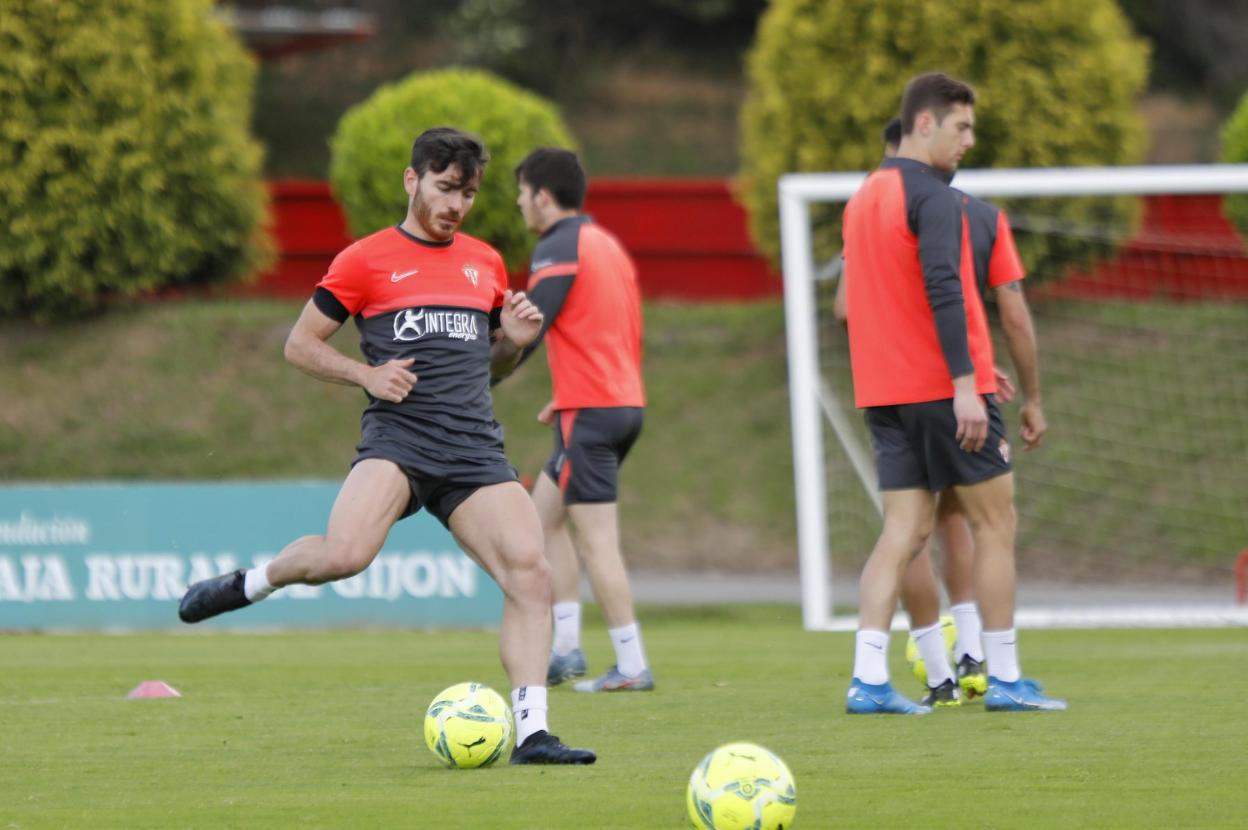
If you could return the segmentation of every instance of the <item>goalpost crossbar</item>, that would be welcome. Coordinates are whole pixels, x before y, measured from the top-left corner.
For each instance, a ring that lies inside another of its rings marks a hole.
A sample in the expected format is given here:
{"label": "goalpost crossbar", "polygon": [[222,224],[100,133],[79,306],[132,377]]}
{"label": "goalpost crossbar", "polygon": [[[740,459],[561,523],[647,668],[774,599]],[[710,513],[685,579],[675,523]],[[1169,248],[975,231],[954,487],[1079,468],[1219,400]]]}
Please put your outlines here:
{"label": "goalpost crossbar", "polygon": [[[782,261],[799,562],[803,626],[809,630],[852,630],[850,618],[834,616],[832,605],[833,576],[829,554],[823,418],[839,429],[830,414],[839,408],[819,370],[815,283],[820,276],[814,259],[811,204],[847,202],[868,174],[858,173],[795,173],[782,176],[778,183]],[[956,188],[977,197],[1061,197],[1248,192],[1248,164],[964,170],[957,174]],[[1143,606],[1136,608],[1019,608],[1018,623],[1032,627],[1144,626],[1164,620],[1166,626],[1248,626],[1248,609],[1228,604],[1223,608]],[[875,477],[860,453],[850,452],[851,464],[878,509],[879,495],[867,486]]]}

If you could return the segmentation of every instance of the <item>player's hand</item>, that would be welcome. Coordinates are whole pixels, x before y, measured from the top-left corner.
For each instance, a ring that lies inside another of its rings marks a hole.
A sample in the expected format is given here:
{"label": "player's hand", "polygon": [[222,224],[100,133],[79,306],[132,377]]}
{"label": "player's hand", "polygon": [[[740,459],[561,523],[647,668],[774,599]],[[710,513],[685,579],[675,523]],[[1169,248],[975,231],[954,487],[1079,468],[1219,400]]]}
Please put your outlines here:
{"label": "player's hand", "polygon": [[544,317],[540,309],[529,300],[524,292],[514,292],[510,288],[505,292],[503,306],[501,312],[501,328],[505,336],[515,345],[522,348],[532,342],[540,332]]}
{"label": "player's hand", "polygon": [[984,444],[988,433],[988,417],[986,409],[978,394],[957,392],[954,397],[953,405],[957,426],[955,438],[962,451],[978,452]]}
{"label": "player's hand", "polygon": [[414,358],[399,360],[391,360],[379,365],[369,367],[366,382],[364,387],[369,394],[378,399],[398,403],[405,399],[417,381],[417,375],[407,369],[414,363]]}
{"label": "player's hand", "polygon": [[541,410],[537,416],[537,420],[541,423],[548,426],[552,425],[554,421],[555,415],[553,400],[547,403]]}
{"label": "player's hand", "polygon": [[1026,402],[1020,409],[1020,435],[1027,451],[1040,447],[1047,431],[1047,421],[1039,403]]}
{"label": "player's hand", "polygon": [[1009,374],[994,366],[994,375],[997,387],[997,398],[1003,402],[1010,402],[1015,397],[1016,389]]}

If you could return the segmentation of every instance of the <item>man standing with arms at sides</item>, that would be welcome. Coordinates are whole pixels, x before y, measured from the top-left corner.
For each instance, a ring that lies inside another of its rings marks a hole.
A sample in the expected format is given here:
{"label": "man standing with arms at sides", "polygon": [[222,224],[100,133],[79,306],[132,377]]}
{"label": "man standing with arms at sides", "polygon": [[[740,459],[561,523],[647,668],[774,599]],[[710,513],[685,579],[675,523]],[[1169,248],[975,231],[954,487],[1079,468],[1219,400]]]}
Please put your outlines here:
{"label": "man standing with arms at sides", "polygon": [[964,153],[974,144],[974,93],[968,86],[940,73],[919,76],[908,83],[901,106],[902,139],[897,158],[885,159],[845,207],[844,233],[851,358],[857,406],[866,410],[884,502],[884,527],[859,580],[860,613],[852,681],[847,696],[847,712],[923,714],[932,710],[903,698],[887,680],[888,631],[904,570],[925,545],[934,524],[936,493],[953,486],[972,525],[975,547],[974,586],[984,626],[983,641],[990,670],[985,704],[989,710],[1061,709],[1066,703],[1046,697],[1037,684],[1021,676],[1013,621],[1015,592],[1013,483],[1008,442],[994,398],[992,347],[975,278],[961,199],[947,184]]}
{"label": "man standing with arms at sides", "polygon": [[[1040,398],[1040,384],[1034,327],[1021,282],[1025,274],[1005,213],[989,203],[959,192],[962,201],[970,239],[978,293],[982,300],[989,288],[996,291],[997,305],[1012,362],[1020,374],[1025,400],[1020,412],[1020,434],[1028,451],[1040,446],[1047,429]],[[936,516],[936,531],[942,543],[944,580],[958,634],[954,649],[957,685],[968,698],[984,695],[987,685],[981,639],[982,626],[974,599],[973,571],[974,544],[966,514],[952,487],[939,493]],[[953,671],[947,663],[939,618],[939,592],[932,574],[930,541],[910,564],[901,583],[901,600],[911,619],[912,633],[927,668],[928,693],[924,705],[957,705]],[[901,136],[901,118],[894,118],[884,129],[885,158],[896,157]],[[1011,401],[1015,390],[1008,375],[994,367],[999,399]],[[833,310],[837,320],[846,325],[845,279],[839,281]]]}
{"label": "man standing with arms at sides", "polygon": [[[368,396],[358,454],[332,508],[325,534],[296,539],[268,564],[194,583],[180,602],[179,616],[190,624],[261,601],[277,589],[292,584],[317,585],[354,576],[372,563],[394,523],[424,507],[450,529],[461,546],[499,585],[505,595],[499,652],[510,680],[517,733],[512,764],[587,764],[596,761],[592,751],[568,748],[547,731],[547,692],[543,679],[549,635],[549,569],[543,556],[540,521],[503,452],[502,432],[493,415],[489,378],[507,373],[541,328],[542,314],[524,295],[508,291],[502,257],[487,244],[456,231],[472,207],[489,156],[479,138],[442,126],[422,133],[416,140],[402,181],[410,200],[405,221],[355,242],[337,256],[286,340],[285,356],[295,367],[326,382],[363,387]],[[367,364],[347,358],[326,342],[353,315]]]}
{"label": "man standing with arms at sides", "polygon": [[[617,662],[601,676],[574,684],[580,692],[646,691],[655,687],[646,659],[619,540],[617,497],[619,468],[641,431],[645,401],[641,372],[642,330],[640,297],[635,266],[619,241],[580,212],[587,187],[585,173],[576,155],[561,148],[534,149],[517,167],[518,203],[528,228],[541,236],[532,257],[528,293],[545,317],[540,335],[526,350],[526,357],[545,336],[554,396],[538,419],[554,427],[554,451],[533,489],[533,498],[542,522],[553,581],[554,636],[547,680],[549,686],[586,674],[585,658],[580,646],[579,553],[608,626]],[[574,548],[567,524],[569,517],[577,530],[578,545]]]}

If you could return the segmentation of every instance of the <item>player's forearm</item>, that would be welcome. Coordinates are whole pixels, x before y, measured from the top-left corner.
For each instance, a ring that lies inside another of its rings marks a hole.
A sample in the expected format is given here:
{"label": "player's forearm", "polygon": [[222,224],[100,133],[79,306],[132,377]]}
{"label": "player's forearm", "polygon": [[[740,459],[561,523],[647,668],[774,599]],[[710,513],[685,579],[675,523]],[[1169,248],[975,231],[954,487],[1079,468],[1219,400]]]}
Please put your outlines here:
{"label": "player's forearm", "polygon": [[1041,399],[1038,352],[1033,326],[1029,316],[1019,320],[1003,320],[1003,330],[1011,360],[1018,376],[1025,400],[1031,403],[1039,403]]}
{"label": "player's forearm", "polygon": [[1006,339],[1006,344],[1026,401],[1039,404],[1041,397],[1038,352],[1033,321],[1020,284],[1010,283],[998,289],[998,304],[1003,332]]}
{"label": "player's forearm", "polygon": [[499,381],[508,376],[516,367],[520,361],[523,350],[506,336],[500,336],[491,346],[491,353],[490,370],[492,379]]}
{"label": "player's forearm", "polygon": [[363,387],[368,366],[343,355],[327,343],[315,337],[292,335],[286,342],[284,356],[289,363],[305,373],[322,381],[343,385],[351,385]]}

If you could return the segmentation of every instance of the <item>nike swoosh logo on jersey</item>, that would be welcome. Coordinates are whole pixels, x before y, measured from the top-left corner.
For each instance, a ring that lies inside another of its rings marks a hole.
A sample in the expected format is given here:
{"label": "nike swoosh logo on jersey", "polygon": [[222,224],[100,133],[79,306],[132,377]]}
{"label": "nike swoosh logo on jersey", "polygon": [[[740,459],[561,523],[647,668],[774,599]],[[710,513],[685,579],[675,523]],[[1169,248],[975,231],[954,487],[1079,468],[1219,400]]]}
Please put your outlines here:
{"label": "nike swoosh logo on jersey", "polygon": [[405,273],[392,272],[391,279],[392,282],[396,283],[409,276],[415,275],[419,273],[419,269],[403,272]]}

